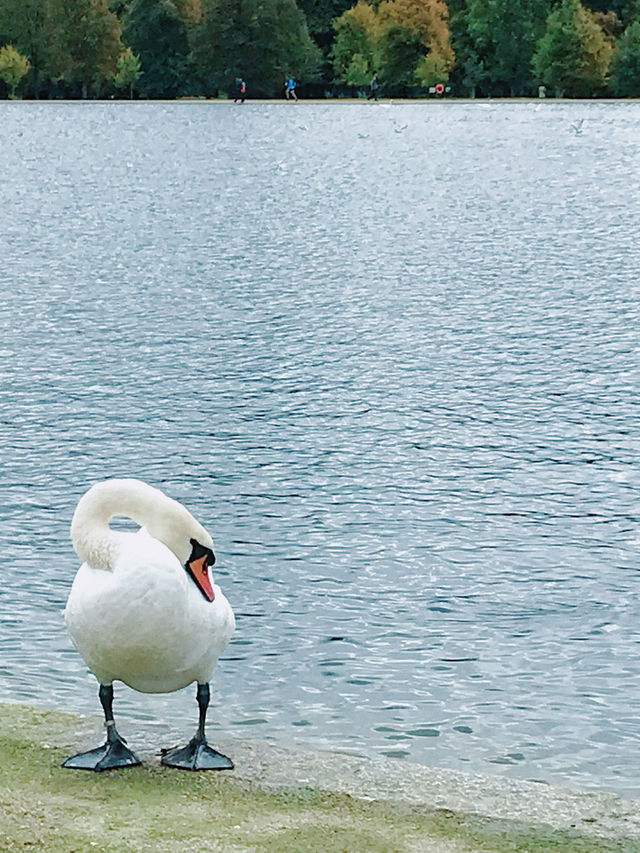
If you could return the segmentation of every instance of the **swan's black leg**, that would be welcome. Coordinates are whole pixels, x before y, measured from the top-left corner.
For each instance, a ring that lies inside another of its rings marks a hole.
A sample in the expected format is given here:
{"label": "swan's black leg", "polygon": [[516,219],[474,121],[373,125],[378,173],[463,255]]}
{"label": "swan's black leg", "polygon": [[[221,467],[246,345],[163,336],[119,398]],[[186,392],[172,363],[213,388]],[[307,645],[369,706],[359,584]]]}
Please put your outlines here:
{"label": "swan's black leg", "polygon": [[196,696],[199,708],[199,722],[196,734],[185,747],[178,747],[164,752],[161,760],[163,765],[189,770],[212,770],[233,769],[233,762],[227,757],[213,749],[208,745],[205,734],[205,721],[210,698],[210,689],[208,683],[198,683]]}
{"label": "swan's black leg", "polygon": [[124,739],[118,734],[113,717],[112,709],[113,697],[113,686],[100,684],[99,697],[105,716],[105,723],[107,730],[107,739],[104,745],[90,751],[69,757],[62,764],[64,768],[93,770],[97,772],[114,768],[140,765],[140,760],[126,747]]}

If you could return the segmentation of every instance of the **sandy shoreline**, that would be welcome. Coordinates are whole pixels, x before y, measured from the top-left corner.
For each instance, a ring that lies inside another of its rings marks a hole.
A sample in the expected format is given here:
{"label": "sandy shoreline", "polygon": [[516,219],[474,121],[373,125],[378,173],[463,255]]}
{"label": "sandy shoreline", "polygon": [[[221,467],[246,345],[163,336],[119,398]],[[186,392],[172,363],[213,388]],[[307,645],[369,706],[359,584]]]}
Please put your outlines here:
{"label": "sandy shoreline", "polygon": [[[287,748],[248,740],[216,741],[216,745],[233,758],[237,768],[233,772],[191,774],[160,767],[156,754],[138,749],[144,767],[100,774],[63,770],[58,763],[70,751],[94,746],[103,741],[103,724],[98,716],[85,717],[10,704],[0,704],[0,851],[33,850],[33,836],[47,840],[41,849],[50,852],[95,849],[122,853],[171,850],[178,841],[187,852],[206,842],[208,850],[337,851],[428,851],[432,853],[474,853],[478,851],[547,851],[551,853],[640,852],[640,801],[602,792],[571,791],[543,784],[429,768],[393,759],[369,759],[340,754]],[[41,803],[41,818],[34,822],[29,803]],[[137,803],[137,811],[123,808],[118,799]],[[191,816],[187,831],[182,825],[185,809]]]}

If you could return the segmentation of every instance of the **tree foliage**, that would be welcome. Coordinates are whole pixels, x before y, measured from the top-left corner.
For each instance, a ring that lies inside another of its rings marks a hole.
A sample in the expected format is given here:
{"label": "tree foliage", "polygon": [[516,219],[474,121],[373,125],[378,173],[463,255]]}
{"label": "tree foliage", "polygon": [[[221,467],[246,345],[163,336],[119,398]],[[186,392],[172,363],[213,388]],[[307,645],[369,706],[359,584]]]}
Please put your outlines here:
{"label": "tree foliage", "polygon": [[30,66],[28,59],[22,55],[10,44],[0,48],[0,77],[9,88],[10,98],[15,98],[17,86],[28,71]]}
{"label": "tree foliage", "polygon": [[595,19],[594,14],[577,0],[563,0],[562,4],[549,14],[545,33],[539,41],[533,59],[533,68],[539,79],[554,89],[559,96],[580,97],[589,97],[603,90],[613,47],[611,40],[607,38]]}
{"label": "tree foliage", "polygon": [[378,7],[378,16],[381,28],[381,64],[385,69],[385,79],[405,79],[405,85],[428,85],[446,79],[454,61],[454,56],[450,41],[447,4],[439,0],[383,0]]}
{"label": "tree foliage", "polygon": [[42,80],[55,76],[60,66],[53,37],[55,27],[62,17],[62,7],[61,0],[1,0],[0,5],[0,44],[11,44],[21,54],[28,58],[30,63],[29,86],[31,94],[38,95]]}
{"label": "tree foliage", "polygon": [[640,0],[586,0],[584,5],[592,11],[603,13],[612,13],[621,21],[623,26],[627,26],[631,22],[636,19],[640,18]]}
{"label": "tree foliage", "polygon": [[333,20],[341,15],[348,9],[353,6],[353,0],[298,0],[298,5],[305,16],[310,34],[318,41],[323,42],[329,40],[332,30]]}
{"label": "tree foliage", "polygon": [[390,23],[382,32],[380,38],[380,63],[382,67],[382,84],[387,92],[398,95],[404,95],[409,88],[417,84],[416,72],[419,64],[424,55],[424,47],[418,35],[411,28]]}
{"label": "tree foliage", "polygon": [[193,7],[178,0],[132,0],[124,18],[123,27],[123,41],[140,60],[142,71],[138,87],[148,98],[175,97],[186,93],[189,84],[190,66],[189,22],[193,20]]}
{"label": "tree foliage", "polygon": [[[0,45],[10,46],[29,63],[18,84],[24,97],[51,97],[107,94],[118,88],[150,98],[198,94],[216,95],[229,90],[238,75],[246,80],[249,96],[280,96],[285,78],[292,75],[300,82],[321,81],[315,92],[330,90],[337,82],[363,87],[376,74],[386,94],[405,95],[447,79],[457,95],[530,95],[544,82],[550,91],[570,97],[591,97],[609,92],[621,97],[640,96],[638,77],[640,0],[0,0]],[[11,81],[21,67],[14,55],[4,54],[4,75]]]}
{"label": "tree foliage", "polygon": [[524,94],[533,88],[531,61],[538,40],[544,33],[546,18],[551,8],[551,0],[469,0],[465,14],[466,33],[468,37],[470,50],[474,57],[477,74],[476,83],[482,83],[490,92],[497,87],[507,90],[509,94]]}
{"label": "tree foliage", "polygon": [[640,21],[634,21],[625,30],[614,53],[611,64],[611,89],[616,96],[623,97],[640,97]]}
{"label": "tree foliage", "polygon": [[138,57],[134,55],[130,48],[127,47],[118,58],[116,65],[116,71],[114,75],[114,83],[118,89],[122,88],[129,87],[129,97],[133,97],[133,86],[141,74],[141,64]]}
{"label": "tree foliage", "polygon": [[374,71],[380,71],[385,88],[389,91],[401,93],[411,86],[420,85],[426,86],[439,80],[446,80],[454,58],[449,37],[447,6],[442,0],[383,0],[376,9],[361,0],[356,6],[342,14],[334,23],[336,34],[332,56],[336,77],[347,82],[356,82],[358,69],[370,75]]}
{"label": "tree foliage", "polygon": [[112,79],[115,73],[117,60],[123,49],[120,39],[120,25],[116,16],[108,7],[107,0],[75,0],[67,6],[56,30],[57,52],[61,64],[62,76],[67,80],[81,83],[84,98],[91,87],[97,95],[103,83]]}
{"label": "tree foliage", "polygon": [[236,76],[240,76],[245,80],[249,94],[271,96],[282,93],[285,80],[289,75],[299,79],[313,79],[320,60],[320,52],[309,35],[304,16],[293,0],[203,0],[201,22],[196,32],[194,42],[194,55],[203,79],[205,90],[209,95],[220,91],[229,91]]}
{"label": "tree foliage", "polygon": [[351,85],[365,85],[379,68],[378,50],[379,30],[378,19],[372,6],[360,0],[355,6],[349,9],[336,19],[334,25],[336,33],[332,52],[333,65],[336,78]]}
{"label": "tree foliage", "polygon": [[455,12],[449,2],[451,14],[451,34],[452,46],[455,53],[455,64],[452,70],[451,80],[458,90],[466,95],[476,96],[477,87],[485,76],[483,60],[478,55],[475,44],[468,26],[468,11],[465,4],[463,0],[455,6]]}
{"label": "tree foliage", "polygon": [[119,20],[108,6],[107,0],[74,0],[73,4],[60,0],[1,0],[0,5],[0,42],[9,42],[30,62],[29,83],[31,93],[37,96],[48,81],[64,80],[80,84],[86,92],[91,87],[97,95],[101,85],[113,76],[116,60],[122,49]]}

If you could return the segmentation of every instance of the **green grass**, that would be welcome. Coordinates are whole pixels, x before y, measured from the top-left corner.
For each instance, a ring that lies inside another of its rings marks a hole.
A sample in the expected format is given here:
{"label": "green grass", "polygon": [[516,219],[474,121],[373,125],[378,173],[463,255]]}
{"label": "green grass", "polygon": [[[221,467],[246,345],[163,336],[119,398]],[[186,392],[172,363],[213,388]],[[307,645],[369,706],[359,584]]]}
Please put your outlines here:
{"label": "green grass", "polygon": [[0,705],[0,853],[19,851],[45,851],[49,853],[87,853],[94,850],[115,853],[165,853],[205,851],[258,851],[268,853],[320,851],[326,853],[390,853],[397,851],[521,853],[606,853],[640,851],[640,846],[626,839],[596,839],[579,834],[461,815],[444,810],[428,811],[377,802],[361,801],[346,795],[305,788],[273,793],[242,781],[230,773],[189,773],[152,764],[104,773],[65,770],[58,766],[69,750],[43,745],[48,739],[60,741],[66,730],[70,743],[74,717],[20,706]]}

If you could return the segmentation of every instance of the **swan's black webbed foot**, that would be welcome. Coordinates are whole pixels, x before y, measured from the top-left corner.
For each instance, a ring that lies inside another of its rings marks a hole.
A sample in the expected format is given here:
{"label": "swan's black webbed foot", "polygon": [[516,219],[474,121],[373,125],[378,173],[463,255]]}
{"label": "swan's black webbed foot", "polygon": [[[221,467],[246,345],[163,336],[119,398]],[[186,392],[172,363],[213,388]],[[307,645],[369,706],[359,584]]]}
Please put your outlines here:
{"label": "swan's black webbed foot", "polygon": [[185,747],[177,747],[170,750],[163,750],[161,761],[162,765],[188,770],[225,770],[234,768],[233,762],[226,756],[216,751],[208,745],[205,735],[205,719],[210,697],[210,691],[208,683],[197,683],[197,700],[199,708],[199,723],[197,733]]}
{"label": "swan's black webbed foot", "polygon": [[115,724],[111,724],[108,728],[107,741],[101,747],[69,757],[62,763],[62,767],[70,769],[84,769],[98,772],[110,769],[135,766],[141,763],[135,754],[127,747],[115,728]]}
{"label": "swan's black webbed foot", "polygon": [[113,688],[111,684],[100,684],[99,697],[105,716],[105,723],[107,730],[107,740],[102,746],[84,753],[77,754],[66,759],[61,766],[70,769],[79,769],[92,770],[98,772],[114,768],[135,766],[141,763],[135,754],[125,745],[126,741],[118,734],[113,717],[112,709],[113,697]]}
{"label": "swan's black webbed foot", "polygon": [[234,768],[233,762],[226,756],[210,747],[205,739],[197,735],[184,747],[177,747],[162,753],[161,764],[187,770],[221,770]]}

